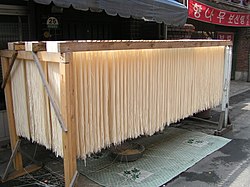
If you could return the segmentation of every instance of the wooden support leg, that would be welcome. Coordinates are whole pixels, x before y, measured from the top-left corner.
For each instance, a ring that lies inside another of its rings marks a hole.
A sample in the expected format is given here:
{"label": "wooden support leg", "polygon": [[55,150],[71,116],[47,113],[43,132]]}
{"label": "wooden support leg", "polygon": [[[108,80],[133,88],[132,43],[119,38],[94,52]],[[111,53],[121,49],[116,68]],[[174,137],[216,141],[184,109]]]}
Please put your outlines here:
{"label": "wooden support leg", "polygon": [[[18,150],[20,146],[20,140],[16,132],[15,120],[14,115],[12,96],[11,79],[11,69],[13,66],[16,56],[17,58],[17,53],[15,53],[12,57],[11,61],[10,63],[8,58],[6,58],[2,57],[1,59],[3,75],[5,78],[5,82],[4,80],[3,84],[5,95],[6,107],[7,111],[8,119],[9,130],[12,153],[10,160],[5,171],[1,181],[0,182],[4,182],[18,177],[34,171],[39,169],[43,166],[41,165],[30,165],[24,168],[23,167],[22,157],[20,152]],[[8,176],[8,173],[12,160],[15,171],[11,173]]]}
{"label": "wooden support leg", "polygon": [[[19,137],[17,136],[15,124],[13,107],[12,96],[11,82],[11,78],[9,77],[6,83],[5,90],[4,88],[5,95],[6,107],[7,111],[9,128],[10,140],[12,151],[14,150],[15,146],[19,140]],[[23,169],[23,166],[21,154],[18,151],[17,153],[13,160],[14,167],[17,171]],[[8,70],[9,65],[9,61],[8,58],[1,57],[3,75],[5,76],[7,75],[5,75]]]}
{"label": "wooden support leg", "polygon": [[230,122],[229,115],[229,97],[230,83],[231,73],[232,55],[232,46],[226,46],[225,51],[225,57],[224,76],[224,83],[223,92],[221,109],[222,111],[220,115],[219,123],[218,124],[218,128],[215,132],[214,134],[217,135],[221,135],[228,131],[232,129],[231,120]]}
{"label": "wooden support leg", "polygon": [[225,113],[223,110],[220,114],[219,122],[218,125],[218,129],[216,130],[221,130],[223,128],[224,124]]}
{"label": "wooden support leg", "polygon": [[230,114],[228,114],[226,122],[225,121],[225,113],[223,110],[220,115],[219,121],[218,124],[218,128],[219,129],[215,130],[214,134],[220,136],[224,134],[233,129],[229,115]]}
{"label": "wooden support leg", "polygon": [[60,69],[61,79],[60,83],[61,95],[61,109],[62,115],[64,120],[67,125],[67,132],[62,132],[63,134],[63,153],[64,165],[65,187],[69,187],[72,181],[77,170],[77,165],[76,161],[77,157],[76,152],[76,127],[75,123],[74,102],[75,97],[74,94],[74,87],[73,82],[75,81],[70,81],[70,77],[74,77],[72,75],[73,67],[72,69],[73,63],[68,63],[70,64],[60,64]]}
{"label": "wooden support leg", "polygon": [[[75,97],[74,92],[74,85],[71,83],[75,81],[70,81],[70,77],[73,77],[73,63],[65,64],[60,64],[60,70],[61,78],[60,82],[61,96],[61,111],[59,108],[53,98],[49,87],[46,81],[46,79],[40,63],[38,58],[35,53],[32,53],[35,63],[38,69],[45,89],[47,93],[63,131],[62,134],[63,146],[64,168],[65,182],[65,186],[70,186],[72,180],[77,170],[76,163],[76,131],[74,107],[74,101]],[[71,59],[71,54],[68,54],[68,59]]]}

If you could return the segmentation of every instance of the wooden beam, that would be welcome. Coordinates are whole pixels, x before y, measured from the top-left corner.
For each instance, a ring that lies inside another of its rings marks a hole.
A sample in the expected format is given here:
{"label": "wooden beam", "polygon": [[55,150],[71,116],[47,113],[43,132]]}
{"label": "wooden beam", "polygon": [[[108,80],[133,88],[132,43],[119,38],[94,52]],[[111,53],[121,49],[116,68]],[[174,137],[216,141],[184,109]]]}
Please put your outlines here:
{"label": "wooden beam", "polygon": [[25,42],[25,51],[31,51],[35,52],[42,51],[46,51],[46,43],[42,42],[34,41],[30,42]]}
{"label": "wooden beam", "polygon": [[[3,57],[7,58],[11,58],[12,56],[16,51],[12,50],[0,50],[0,56]],[[17,56],[17,58],[18,58],[18,57]]]}
{"label": "wooden beam", "polygon": [[[6,107],[7,111],[8,120],[9,128],[10,140],[12,151],[13,151],[15,146],[19,139],[16,132],[15,122],[12,97],[11,81],[11,77],[10,77],[7,82],[4,90],[5,94]],[[22,157],[20,153],[18,151],[14,160],[14,167],[17,171],[23,169]],[[9,59],[7,58],[2,57],[1,59],[2,65],[2,69],[4,77],[6,73],[9,66]]]}
{"label": "wooden beam", "polygon": [[[202,47],[225,46],[231,46],[233,42],[224,40],[130,40],[112,41],[114,40],[96,41],[89,40],[85,41],[75,41],[65,42],[67,41],[46,42],[47,48],[44,43],[34,43],[30,42],[26,43],[25,51],[19,51],[17,58],[20,59],[31,60],[33,59],[31,51],[41,51],[37,53],[38,58],[42,61],[64,63],[68,63],[69,61],[65,55],[65,53],[70,52],[87,51],[110,50],[122,50],[145,49],[150,49],[173,48],[181,48]],[[0,56],[11,57],[14,51],[8,50],[0,50]],[[46,47],[48,51],[42,51],[46,49]],[[11,50],[14,47],[10,47]]]}
{"label": "wooden beam", "polygon": [[181,48],[202,47],[223,46],[233,45],[231,41],[221,40],[139,40],[117,41],[112,41],[106,40],[108,41],[77,41],[69,42],[57,43],[57,48],[55,52],[59,52],[64,53],[68,52],[87,51],[109,50],[121,50],[142,49],[151,49],[172,48]]}
{"label": "wooden beam", "polygon": [[[65,54],[51,52],[40,51],[42,52],[37,52],[37,55],[40,61],[54,62],[57,63],[68,63],[68,61],[70,60],[66,59]],[[33,59],[32,52],[30,51],[18,51],[17,59],[30,60],[32,61]],[[1,50],[0,52],[0,56],[4,57],[11,58],[15,52],[16,51],[10,50]]]}
{"label": "wooden beam", "polygon": [[25,47],[24,42],[8,42],[8,49],[11,50],[25,50]]}
{"label": "wooden beam", "polygon": [[12,50],[21,51],[21,50],[25,50],[25,46],[24,43],[13,43],[13,47]]}
{"label": "wooden beam", "polygon": [[69,61],[70,60],[66,59],[65,54],[58,53],[54,52],[48,52],[42,51],[37,53],[39,59],[41,59],[41,61],[53,62],[64,63],[68,63]]}
{"label": "wooden beam", "polygon": [[9,50],[26,51],[32,51],[36,52],[41,51],[46,51],[46,46],[45,42],[31,41],[27,42],[9,42],[8,44],[8,48]]}
{"label": "wooden beam", "polygon": [[39,51],[56,52],[66,53],[67,52],[85,51],[106,50],[118,50],[141,49],[149,49],[172,48],[180,48],[199,47],[222,46],[231,46],[233,42],[226,40],[81,40],[76,41],[54,41],[40,42],[36,41],[21,43],[23,42],[13,42],[8,44],[10,50],[21,50],[37,52]]}
{"label": "wooden beam", "polygon": [[6,84],[11,72],[13,66],[15,61],[18,54],[16,51],[12,56],[11,58],[11,62],[10,65],[7,70],[4,77],[1,87],[3,90],[5,88]]}
{"label": "wooden beam", "polygon": [[[33,60],[32,52],[27,51],[29,52],[23,51],[18,51],[17,59],[29,60]],[[11,50],[1,50],[0,52],[0,56],[4,57],[11,58],[11,57],[15,51]]]}
{"label": "wooden beam", "polygon": [[[75,93],[74,88],[74,81],[71,80],[71,77],[73,77],[73,63],[68,63],[70,64],[60,64],[60,70],[61,78],[60,82],[61,96],[61,112],[64,119],[67,125],[68,132],[62,132],[63,144],[63,153],[64,165],[65,185],[67,187],[69,187],[72,181],[77,170],[76,159],[77,159],[76,142],[76,130],[74,106]],[[66,54],[70,57],[68,58],[71,59],[72,58],[72,54]]]}
{"label": "wooden beam", "polygon": [[31,165],[30,165],[17,171],[15,171],[9,174],[7,178],[5,180],[1,180],[2,183],[9,181],[21,176],[25,175],[25,174],[33,172],[38,170],[42,168],[42,165],[33,164]]}

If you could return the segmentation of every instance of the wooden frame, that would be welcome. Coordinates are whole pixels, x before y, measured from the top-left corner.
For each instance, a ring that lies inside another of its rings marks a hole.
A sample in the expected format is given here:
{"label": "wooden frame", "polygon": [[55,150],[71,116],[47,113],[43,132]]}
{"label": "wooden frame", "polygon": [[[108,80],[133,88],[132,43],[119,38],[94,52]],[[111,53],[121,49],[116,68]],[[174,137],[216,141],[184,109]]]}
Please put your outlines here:
{"label": "wooden frame", "polygon": [[[61,83],[61,87],[63,91],[62,98],[62,106],[60,109],[64,119],[69,125],[74,124],[72,122],[73,118],[70,118],[68,114],[74,114],[72,105],[72,101],[67,99],[72,95],[70,84],[68,78],[72,73],[72,69],[69,64],[69,63],[65,61],[65,57],[59,53],[49,53],[44,51],[40,51],[37,55],[41,62],[45,62],[49,61],[50,62],[60,63]],[[76,170],[76,147],[75,139],[74,125],[72,126],[69,131],[63,133],[64,162],[65,168],[65,185],[69,186],[74,175]],[[13,109],[11,85],[11,78],[8,78],[5,88],[6,102],[8,117],[10,136],[12,151],[14,151],[15,145],[19,142],[19,138],[16,133],[16,129]],[[16,171],[10,174],[7,179],[2,182],[21,176],[27,173],[27,171],[31,172],[41,168],[41,166],[37,166],[33,165],[25,168],[25,173],[23,166],[21,153],[17,151],[14,157],[14,166]],[[14,50],[2,50],[0,54],[2,62],[3,72],[4,77],[7,73],[10,62],[11,57],[17,52]],[[18,59],[33,60],[32,51],[28,51],[23,51],[23,46],[22,48],[19,43],[17,48],[14,43],[12,46],[14,45],[14,49],[21,49],[16,57]],[[43,69],[46,69],[46,63],[43,63],[44,67]],[[46,75],[47,77],[47,73],[45,70]]]}
{"label": "wooden frame", "polygon": [[[28,172],[32,172],[37,170],[41,168],[41,165],[39,165],[33,164],[24,168],[23,165],[22,156],[20,152],[19,153],[18,148],[20,144],[20,140],[16,133],[15,118],[14,120],[13,106],[12,95],[10,78],[8,78],[7,82],[6,80],[6,85],[4,89],[5,94],[6,106],[8,117],[9,130],[11,147],[12,151],[12,155],[10,159],[11,162],[13,159],[13,164],[15,171],[10,174],[11,175],[5,176],[6,175],[8,171],[9,163],[4,174],[4,177],[0,182],[4,182],[18,177],[24,175]],[[10,64],[10,60],[6,57],[2,57],[1,59],[2,65],[3,75],[5,75],[8,73],[8,69]]]}
{"label": "wooden frame", "polygon": [[110,40],[91,41],[87,40],[88,41],[80,41],[58,42],[47,42],[46,44],[46,48],[48,52],[58,52],[63,53],[68,52],[87,51],[110,50],[121,50],[142,49],[149,49],[172,48],[181,48],[198,47],[221,46],[225,46],[232,45],[232,41],[222,40],[149,40],[120,40],[116,41]]}
{"label": "wooden frame", "polygon": [[[61,81],[61,94],[62,92],[61,99],[61,112],[67,126],[68,131],[67,132],[63,132],[63,140],[64,168],[65,182],[65,186],[70,186],[72,180],[73,180],[75,172],[77,171],[77,165],[76,161],[77,157],[76,146],[76,127],[75,123],[74,102],[74,95],[75,93],[73,89],[74,87],[72,83],[70,81],[70,76],[72,76],[73,70],[72,63],[68,63],[70,64],[60,64],[60,73],[62,78]],[[71,54],[67,54],[70,58],[71,58]]]}
{"label": "wooden frame", "polygon": [[[11,148],[13,152],[15,147],[15,146],[19,140],[19,138],[16,133],[15,119],[14,119],[12,95],[11,85],[10,78],[9,78],[7,82],[4,90],[5,94],[6,106],[8,118],[9,129]],[[19,171],[20,170],[23,168],[22,158],[20,153],[18,151],[14,159],[14,162],[13,162],[15,170]],[[7,71],[9,65],[9,61],[8,58],[1,58],[3,73],[4,76]]]}
{"label": "wooden frame", "polygon": [[[15,50],[22,51],[22,50],[35,52],[44,51],[49,52],[60,53],[63,55],[68,52],[86,51],[109,50],[115,50],[148,49],[171,48],[179,48],[198,47],[221,46],[232,46],[232,41],[226,40],[81,40],[76,41],[58,41],[38,42],[24,42],[8,43],[9,50]],[[0,54],[2,56],[11,56],[6,52],[2,51]],[[50,55],[54,55],[53,59],[54,58],[60,58],[57,54],[50,53]],[[21,52],[17,58],[25,58],[23,55]],[[33,59],[30,54],[26,58],[30,58]],[[43,58],[51,58],[45,55]],[[37,55],[42,55],[42,52]],[[62,56],[61,58],[62,61],[64,60]]]}
{"label": "wooden frame", "polygon": [[[77,156],[76,139],[76,132],[74,104],[74,97],[75,95],[74,86],[70,79],[73,74],[72,52],[82,51],[113,50],[149,49],[170,48],[204,47],[215,46],[232,46],[232,41],[210,40],[181,40],[165,41],[160,40],[158,41],[90,41],[46,42],[35,42],[13,43],[9,43],[9,50],[4,50],[0,51],[0,55],[2,58],[3,73],[7,71],[9,64],[9,60],[16,51],[18,50],[17,59],[33,60],[33,52],[35,52],[40,62],[50,62],[59,63],[60,74],[61,78],[60,83],[61,93],[61,114],[68,130],[63,132],[62,136],[63,142],[64,167],[65,181],[65,186],[69,186],[75,178],[77,167],[76,160]],[[6,84],[5,90],[7,110],[8,114],[10,136],[12,149],[13,149],[19,139],[16,133],[16,129],[13,111],[13,107],[12,98],[10,78],[9,78]],[[20,172],[23,168],[22,159],[20,153],[17,153],[14,160],[15,169]],[[44,65],[44,70],[46,73],[46,65]],[[228,98],[226,98],[226,99],[228,103]]]}

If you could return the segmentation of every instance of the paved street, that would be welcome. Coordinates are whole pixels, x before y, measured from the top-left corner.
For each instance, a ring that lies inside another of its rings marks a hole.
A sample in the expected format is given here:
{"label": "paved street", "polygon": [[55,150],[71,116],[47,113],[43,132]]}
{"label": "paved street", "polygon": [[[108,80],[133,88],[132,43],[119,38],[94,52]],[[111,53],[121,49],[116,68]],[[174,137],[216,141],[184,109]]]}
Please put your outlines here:
{"label": "paved street", "polygon": [[230,103],[231,108],[230,113],[233,126],[233,131],[226,133],[224,137],[232,139],[232,141],[222,148],[205,158],[189,169],[174,179],[165,186],[169,187],[173,186],[175,187],[182,186],[189,187],[204,187],[211,186],[224,187],[228,186],[235,187],[250,187],[250,176],[249,178],[250,170],[250,84],[240,82],[232,81],[231,85],[231,89],[230,96],[231,94]]}

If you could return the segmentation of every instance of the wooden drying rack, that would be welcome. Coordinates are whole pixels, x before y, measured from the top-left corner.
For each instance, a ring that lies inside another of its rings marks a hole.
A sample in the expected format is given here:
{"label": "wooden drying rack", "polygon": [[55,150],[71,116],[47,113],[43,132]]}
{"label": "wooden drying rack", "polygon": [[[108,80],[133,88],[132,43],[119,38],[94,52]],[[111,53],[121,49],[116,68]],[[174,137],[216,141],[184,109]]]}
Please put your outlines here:
{"label": "wooden drying rack", "polygon": [[[16,171],[7,176],[7,170],[6,175],[2,182],[9,180],[41,168],[41,165],[32,165],[25,168],[23,166],[21,153],[17,150],[20,144],[20,138],[17,136],[13,110],[12,92],[10,79],[9,75],[16,58],[28,60],[37,61],[38,65],[42,62],[40,66],[40,76],[45,82],[43,82],[46,89],[47,79],[46,81],[47,74],[46,70],[47,62],[55,62],[60,64],[60,70],[61,78],[60,82],[61,92],[61,107],[59,108],[58,121],[61,116],[62,120],[60,123],[63,130],[62,134],[63,144],[65,186],[73,186],[77,176],[77,167],[76,160],[77,156],[76,149],[76,133],[74,107],[74,93],[73,86],[70,82],[70,78],[73,73],[71,65],[72,57],[72,52],[83,51],[114,50],[148,49],[173,48],[207,47],[214,46],[227,46],[225,57],[224,85],[222,108],[223,113],[222,120],[218,126],[218,131],[219,131],[227,127],[228,112],[229,88],[232,51],[232,41],[210,40],[176,40],[168,41],[164,40],[150,41],[145,40],[131,41],[121,40],[123,41],[84,41],[38,42],[16,42],[8,44],[8,50],[4,50],[0,51],[0,56],[1,56],[4,79],[2,87],[4,87],[8,117],[10,137],[12,152],[12,156],[9,163],[13,160],[15,170]],[[53,96],[50,100],[53,104]],[[46,90],[48,96],[50,93]]]}
{"label": "wooden drying rack", "polygon": [[[4,80],[7,80],[3,84],[4,89],[6,98],[6,104],[8,116],[10,136],[14,167],[16,171],[5,178],[2,182],[6,181],[36,170],[42,167],[38,165],[34,165],[24,168],[23,166],[21,153],[17,151],[17,147],[20,143],[19,140],[20,140],[16,133],[16,130],[13,110],[12,95],[10,78],[6,77],[11,70],[10,63],[15,61],[14,57],[15,58],[28,60],[32,60],[36,61],[34,54],[39,58],[39,61],[44,62],[42,69],[46,71],[46,62],[53,62],[60,63],[60,70],[61,78],[60,82],[61,86],[61,108],[59,108],[59,111],[64,123],[68,125],[63,131],[63,143],[64,163],[65,185],[68,186],[73,186],[72,181],[75,177],[77,173],[76,164],[76,141],[75,137],[76,135],[74,123],[74,105],[72,105],[73,99],[71,100],[68,98],[74,98],[74,93],[70,83],[69,78],[72,73],[69,63],[71,59],[71,53],[65,53],[64,54],[58,53],[48,53],[45,51],[46,43],[30,42],[24,43],[9,43],[8,50],[1,51],[3,73],[5,76]],[[44,71],[44,77],[45,81],[48,72]],[[52,98],[51,103],[54,102]],[[8,59],[12,59],[11,61]]]}

